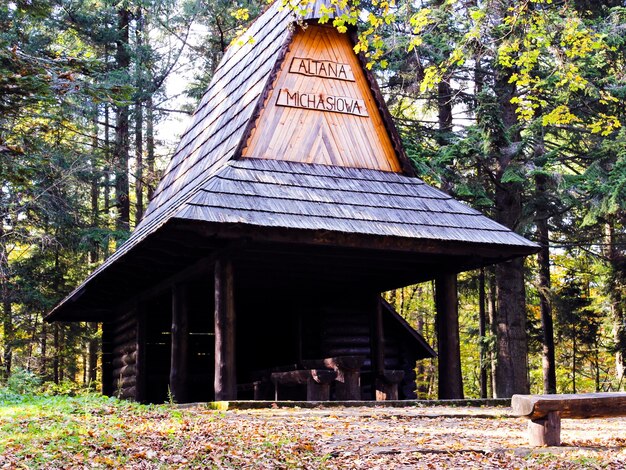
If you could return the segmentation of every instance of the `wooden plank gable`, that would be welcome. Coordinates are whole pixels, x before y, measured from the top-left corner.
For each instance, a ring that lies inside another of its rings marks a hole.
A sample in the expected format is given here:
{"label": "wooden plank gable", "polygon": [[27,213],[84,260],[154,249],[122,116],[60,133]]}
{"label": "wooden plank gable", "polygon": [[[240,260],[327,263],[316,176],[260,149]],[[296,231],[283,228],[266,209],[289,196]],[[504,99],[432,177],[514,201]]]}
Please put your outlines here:
{"label": "wooden plank gable", "polygon": [[280,160],[399,172],[401,168],[394,148],[359,60],[353,50],[350,38],[329,26],[310,24],[304,29],[299,28],[295,35],[254,127],[242,152],[242,157]]}

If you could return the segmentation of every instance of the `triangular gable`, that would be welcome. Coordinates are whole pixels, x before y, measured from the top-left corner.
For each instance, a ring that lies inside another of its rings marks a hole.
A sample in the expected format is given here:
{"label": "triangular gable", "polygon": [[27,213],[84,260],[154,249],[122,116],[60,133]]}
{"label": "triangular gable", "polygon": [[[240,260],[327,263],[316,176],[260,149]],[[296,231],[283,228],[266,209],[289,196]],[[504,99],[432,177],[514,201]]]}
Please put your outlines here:
{"label": "triangular gable", "polygon": [[298,28],[294,36],[253,130],[242,153],[242,157],[272,159],[399,172],[401,168],[391,139],[380,112],[378,104],[372,92],[372,85],[364,72],[348,35],[340,33],[332,26],[311,24],[304,28]]}

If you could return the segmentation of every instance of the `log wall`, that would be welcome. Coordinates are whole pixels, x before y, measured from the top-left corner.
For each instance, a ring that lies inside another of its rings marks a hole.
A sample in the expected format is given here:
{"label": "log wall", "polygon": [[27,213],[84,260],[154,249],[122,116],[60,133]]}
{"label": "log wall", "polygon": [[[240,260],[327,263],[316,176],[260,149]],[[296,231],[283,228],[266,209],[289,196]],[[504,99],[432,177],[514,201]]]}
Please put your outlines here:
{"label": "log wall", "polygon": [[137,328],[138,324],[137,319],[136,312],[132,310],[120,316],[116,321],[109,323],[111,338],[110,344],[111,350],[111,356],[110,378],[112,385],[112,393],[120,398],[138,400],[137,387],[138,383],[137,356],[138,352],[137,341]]}
{"label": "log wall", "polygon": [[[372,399],[373,366],[371,359],[372,352],[370,338],[371,318],[369,309],[358,305],[325,309],[322,317],[321,346],[321,356],[326,357],[353,355],[362,355],[367,356],[361,371],[361,386],[363,399]],[[404,342],[392,322],[386,316],[383,321],[384,337],[384,368],[390,370],[401,370],[405,371],[405,377],[400,385],[400,399],[411,399],[416,397],[415,370],[416,358]]]}

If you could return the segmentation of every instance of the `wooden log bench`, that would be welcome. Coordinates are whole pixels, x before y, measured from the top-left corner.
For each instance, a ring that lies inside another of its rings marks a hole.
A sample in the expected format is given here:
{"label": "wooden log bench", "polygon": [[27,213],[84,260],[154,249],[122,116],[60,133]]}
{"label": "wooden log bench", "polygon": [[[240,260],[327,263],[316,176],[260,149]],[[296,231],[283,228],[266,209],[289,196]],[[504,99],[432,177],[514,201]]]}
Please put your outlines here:
{"label": "wooden log bench", "polygon": [[326,369],[305,369],[282,372],[273,372],[271,375],[271,380],[274,384],[275,390],[275,400],[279,400],[279,385],[286,385],[291,386],[298,385],[306,385],[307,389],[307,401],[328,401],[330,394],[330,385],[335,379],[337,374],[334,370]]}
{"label": "wooden log bench", "polygon": [[355,400],[361,400],[360,378],[361,372],[361,368],[367,356],[357,355],[350,355],[348,356],[339,356],[316,360],[302,360],[303,367],[307,369],[320,369],[327,368],[336,372],[335,384],[335,399],[340,401]]}
{"label": "wooden log bench", "polygon": [[513,395],[511,406],[515,415],[529,419],[528,429],[529,435],[529,445],[534,446],[556,446],[560,445],[561,418],[578,419],[626,416],[626,393],[613,392],[615,393],[604,393],[545,395]]}

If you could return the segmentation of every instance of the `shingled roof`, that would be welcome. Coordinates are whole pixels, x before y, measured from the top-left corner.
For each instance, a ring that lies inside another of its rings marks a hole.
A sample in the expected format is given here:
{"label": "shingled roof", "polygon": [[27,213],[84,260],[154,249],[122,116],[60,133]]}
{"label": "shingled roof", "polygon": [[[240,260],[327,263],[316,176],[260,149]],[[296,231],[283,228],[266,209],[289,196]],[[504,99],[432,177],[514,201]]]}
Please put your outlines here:
{"label": "shingled roof", "polygon": [[[317,230],[377,237],[396,237],[418,241],[428,240],[496,246],[517,256],[536,252],[536,245],[413,176],[409,164],[373,76],[363,69],[402,171],[397,173],[370,169],[282,161],[279,154],[276,160],[242,157],[242,152],[264,106],[296,30],[293,26],[297,18],[291,10],[281,8],[279,0],[254,22],[244,39],[229,48],[223,58],[155,192],[143,219],[126,242],[75,291],[50,314],[49,318],[55,318],[66,302],[77,299],[92,282],[113,264],[118,262],[169,222],[184,220],[262,228],[277,228],[293,230]],[[319,18],[322,5],[332,8],[328,0],[319,0],[304,21]]]}
{"label": "shingled roof", "polygon": [[217,171],[182,207],[175,217],[208,222],[231,223],[270,227],[323,230],[372,235],[465,242],[526,246],[532,246],[527,240],[464,204],[418,179],[391,172],[333,166],[304,164],[277,160],[250,159],[232,160]]}

